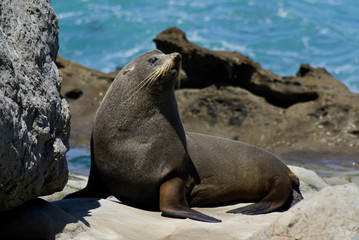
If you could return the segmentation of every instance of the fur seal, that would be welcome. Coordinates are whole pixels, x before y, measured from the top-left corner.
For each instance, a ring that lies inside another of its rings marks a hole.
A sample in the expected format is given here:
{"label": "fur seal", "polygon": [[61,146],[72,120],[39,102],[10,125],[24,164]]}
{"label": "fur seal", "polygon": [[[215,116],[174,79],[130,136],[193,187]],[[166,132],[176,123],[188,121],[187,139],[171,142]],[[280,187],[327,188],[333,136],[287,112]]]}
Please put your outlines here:
{"label": "fur seal", "polygon": [[179,115],[174,90],[181,64],[181,54],[175,53],[166,55],[157,49],[136,57],[119,72],[106,94],[96,115],[91,140],[91,166],[88,185],[82,190],[66,197],[98,197],[103,198],[112,195],[126,204],[146,209],[159,209],[165,217],[190,218],[196,220],[210,222],[219,222],[221,221],[189,208],[186,197],[198,179],[198,175],[188,155],[185,133]]}
{"label": "fur seal", "polygon": [[88,184],[84,189],[69,195],[65,198],[84,197],[94,197],[105,198],[112,194],[126,204],[147,209],[159,209],[165,217],[187,218],[208,222],[221,222],[219,220],[189,208],[195,206],[210,206],[242,201],[259,201],[248,206],[228,211],[233,213],[258,214],[274,211],[281,207],[288,208],[302,199],[299,189],[299,180],[282,161],[265,150],[240,142],[201,134],[185,133],[178,112],[174,89],[181,63],[181,54],[175,53],[166,55],[158,50],[153,50],[137,57],[122,69],[115,79],[103,100],[96,115],[91,141],[91,168]]}

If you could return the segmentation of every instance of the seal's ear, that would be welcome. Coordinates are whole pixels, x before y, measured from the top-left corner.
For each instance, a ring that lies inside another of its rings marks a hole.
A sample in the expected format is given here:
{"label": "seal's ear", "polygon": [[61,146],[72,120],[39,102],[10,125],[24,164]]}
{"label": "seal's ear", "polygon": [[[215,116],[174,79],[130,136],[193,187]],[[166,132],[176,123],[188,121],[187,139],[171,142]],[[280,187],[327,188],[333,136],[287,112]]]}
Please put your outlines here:
{"label": "seal's ear", "polygon": [[134,70],[136,68],[133,66],[130,68],[124,69],[122,70],[122,74],[125,75],[130,72]]}

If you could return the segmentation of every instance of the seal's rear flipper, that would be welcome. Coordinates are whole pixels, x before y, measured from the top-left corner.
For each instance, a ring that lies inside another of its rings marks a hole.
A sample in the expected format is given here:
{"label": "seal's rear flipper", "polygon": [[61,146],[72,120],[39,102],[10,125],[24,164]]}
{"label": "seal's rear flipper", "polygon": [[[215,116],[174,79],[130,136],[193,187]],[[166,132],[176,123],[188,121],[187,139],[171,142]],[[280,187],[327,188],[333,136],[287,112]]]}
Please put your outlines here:
{"label": "seal's rear flipper", "polygon": [[233,213],[238,214],[238,213],[250,215],[254,215],[267,213],[272,211],[276,209],[278,207],[273,208],[271,203],[269,202],[259,201],[261,202],[259,202],[243,207],[227,211],[227,213]]}
{"label": "seal's rear flipper", "polygon": [[292,183],[290,178],[286,179],[275,178],[271,183],[271,189],[267,195],[263,199],[258,202],[251,204],[247,206],[227,211],[227,213],[239,213],[251,215],[262,214],[272,212],[278,209],[287,203],[289,198],[291,198],[292,194]]}
{"label": "seal's rear flipper", "polygon": [[186,200],[185,193],[185,185],[183,180],[176,177],[165,182],[161,185],[160,190],[160,209],[162,213],[162,216],[177,218],[189,218],[195,220],[206,222],[221,222],[221,220],[214,218],[194,210],[189,208]]}
{"label": "seal's rear flipper", "polygon": [[185,208],[187,209],[178,209],[174,211],[169,211],[161,209],[162,215],[162,216],[176,218],[183,218],[183,219],[187,218],[199,221],[214,223],[221,222],[221,220],[217,219],[199,212],[189,208]]}

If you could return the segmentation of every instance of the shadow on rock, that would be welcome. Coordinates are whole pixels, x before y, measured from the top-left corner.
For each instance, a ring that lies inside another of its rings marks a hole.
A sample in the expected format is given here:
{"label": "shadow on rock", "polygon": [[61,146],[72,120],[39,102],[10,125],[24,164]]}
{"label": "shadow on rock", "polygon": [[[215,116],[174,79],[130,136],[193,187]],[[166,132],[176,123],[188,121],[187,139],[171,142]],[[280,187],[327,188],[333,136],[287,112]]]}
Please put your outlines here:
{"label": "shadow on rock", "polygon": [[37,198],[38,199],[33,199],[19,207],[9,211],[0,213],[0,222],[1,226],[0,233],[0,238],[5,240],[10,239],[55,239],[56,235],[64,231],[64,229],[69,229],[69,239],[72,239],[71,233],[76,235],[81,232],[91,227],[84,217],[90,215],[91,210],[98,208],[100,205],[97,199],[76,199],[62,200],[54,202],[50,202]]}

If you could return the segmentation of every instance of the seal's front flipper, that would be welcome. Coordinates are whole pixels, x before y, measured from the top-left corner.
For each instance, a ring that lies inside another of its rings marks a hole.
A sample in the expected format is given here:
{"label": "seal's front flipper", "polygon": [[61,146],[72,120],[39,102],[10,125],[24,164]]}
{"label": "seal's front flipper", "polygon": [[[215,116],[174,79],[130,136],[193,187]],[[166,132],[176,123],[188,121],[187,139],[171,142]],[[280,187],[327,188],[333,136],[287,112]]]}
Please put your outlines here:
{"label": "seal's front flipper", "polygon": [[91,188],[92,187],[87,186],[87,187],[83,189],[76,192],[71,193],[65,196],[63,199],[80,198],[106,198],[111,195],[107,192]]}
{"label": "seal's front flipper", "polygon": [[194,210],[189,208],[186,200],[185,193],[185,185],[182,179],[178,178],[173,178],[163,183],[160,188],[160,209],[163,216],[177,218],[189,218],[195,220],[206,222],[221,222],[221,220],[214,218]]}
{"label": "seal's front flipper", "polygon": [[92,160],[91,165],[91,167],[87,185],[84,189],[78,191],[70,194],[64,197],[66,198],[63,199],[78,198],[104,198],[104,199],[111,195],[110,193],[98,172],[97,169],[96,165],[95,165]]}

